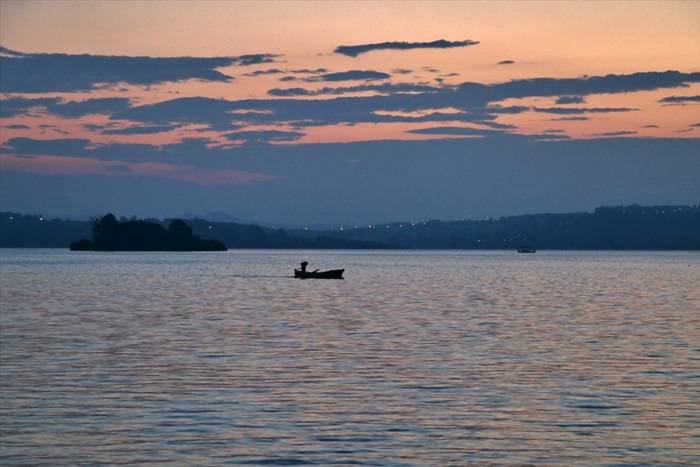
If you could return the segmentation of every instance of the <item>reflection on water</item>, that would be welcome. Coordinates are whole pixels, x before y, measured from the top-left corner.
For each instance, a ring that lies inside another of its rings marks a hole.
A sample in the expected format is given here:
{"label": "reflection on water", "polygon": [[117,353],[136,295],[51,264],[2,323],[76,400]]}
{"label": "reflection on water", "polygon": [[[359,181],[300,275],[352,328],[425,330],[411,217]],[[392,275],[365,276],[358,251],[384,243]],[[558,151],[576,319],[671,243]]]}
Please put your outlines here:
{"label": "reflection on water", "polygon": [[[0,460],[14,464],[166,463],[170,464],[333,465],[687,465],[700,463],[700,254],[694,253],[539,253],[527,256],[504,252],[358,252],[230,251],[226,253],[72,253],[55,250],[4,250],[0,253],[2,306],[0,317]],[[300,281],[288,277],[303,258],[320,268],[346,267],[344,281]]]}

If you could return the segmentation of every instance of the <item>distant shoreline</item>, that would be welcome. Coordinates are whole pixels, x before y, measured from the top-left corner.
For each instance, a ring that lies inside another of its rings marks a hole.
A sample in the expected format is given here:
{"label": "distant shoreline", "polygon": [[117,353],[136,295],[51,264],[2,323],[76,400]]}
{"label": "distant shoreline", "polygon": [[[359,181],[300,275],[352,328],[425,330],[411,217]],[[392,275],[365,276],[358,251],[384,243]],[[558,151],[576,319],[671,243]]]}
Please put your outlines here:
{"label": "distant shoreline", "polygon": [[[541,251],[700,251],[700,206],[632,206],[599,207],[591,213],[541,214],[514,216],[485,220],[399,222],[371,225],[360,228],[330,230],[276,229],[255,225],[192,219],[185,220],[193,235],[205,240],[218,240],[230,249],[251,250],[379,250],[514,251],[523,246],[530,246]],[[68,248],[71,242],[81,238],[89,238],[92,226],[91,222],[52,219],[9,212],[0,212],[0,248]],[[170,220],[148,219],[148,223],[154,223],[166,227]]]}
{"label": "distant shoreline", "polygon": [[[509,249],[460,249],[438,248],[369,248],[365,249],[351,248],[250,248],[227,248],[227,250],[115,250],[94,250],[72,251],[74,253],[227,253],[239,251],[332,251],[352,252],[354,251],[369,252],[373,251],[384,252],[500,252],[510,252],[517,254],[517,250]],[[580,252],[584,253],[591,252],[632,253],[636,252],[643,253],[663,252],[694,253],[700,254],[700,249],[584,249],[547,249],[543,248],[537,250],[537,254],[520,255],[518,256],[533,257],[540,253],[559,252]],[[0,251],[5,250],[48,250],[71,251],[69,247],[10,247],[0,246]]]}

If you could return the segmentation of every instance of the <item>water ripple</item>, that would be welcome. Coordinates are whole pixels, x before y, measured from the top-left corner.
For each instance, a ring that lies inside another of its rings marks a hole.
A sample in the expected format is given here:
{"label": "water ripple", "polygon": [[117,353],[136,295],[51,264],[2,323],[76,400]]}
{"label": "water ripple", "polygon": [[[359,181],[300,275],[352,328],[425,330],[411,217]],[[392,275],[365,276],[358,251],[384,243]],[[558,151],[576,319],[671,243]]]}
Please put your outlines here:
{"label": "water ripple", "polygon": [[[700,292],[700,254],[692,253],[541,252],[531,256],[500,252],[442,252],[232,251],[225,253],[72,253],[55,250],[3,250],[0,254],[0,462],[19,465],[92,464],[450,466],[475,465],[700,465]],[[321,267],[346,267],[345,281],[294,281],[290,269],[304,258]]]}

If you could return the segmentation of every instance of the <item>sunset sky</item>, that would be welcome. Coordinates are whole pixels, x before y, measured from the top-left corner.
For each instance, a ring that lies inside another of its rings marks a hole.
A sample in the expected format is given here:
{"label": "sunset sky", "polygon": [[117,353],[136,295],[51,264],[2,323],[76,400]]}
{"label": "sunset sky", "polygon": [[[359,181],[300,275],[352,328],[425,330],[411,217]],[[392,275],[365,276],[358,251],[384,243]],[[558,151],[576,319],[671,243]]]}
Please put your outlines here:
{"label": "sunset sky", "polygon": [[4,1],[0,2],[0,210],[84,217],[111,211],[118,215],[169,216],[223,212],[241,219],[298,225],[359,223],[428,218],[459,219],[528,213],[588,210],[603,204],[687,204],[700,202],[700,2],[224,2],[123,2]]}

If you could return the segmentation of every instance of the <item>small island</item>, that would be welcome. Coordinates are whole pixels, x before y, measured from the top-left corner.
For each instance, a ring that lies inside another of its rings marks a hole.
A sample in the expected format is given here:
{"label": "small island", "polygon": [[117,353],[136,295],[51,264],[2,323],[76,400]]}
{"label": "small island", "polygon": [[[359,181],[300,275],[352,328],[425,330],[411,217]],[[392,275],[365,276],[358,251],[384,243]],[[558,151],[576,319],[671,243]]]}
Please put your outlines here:
{"label": "small island", "polygon": [[191,227],[179,219],[172,220],[167,229],[159,224],[140,220],[118,221],[114,215],[110,213],[94,221],[92,227],[92,240],[82,239],[70,244],[70,251],[227,251],[226,247],[222,242],[212,239],[203,239],[197,236],[193,235]]}

